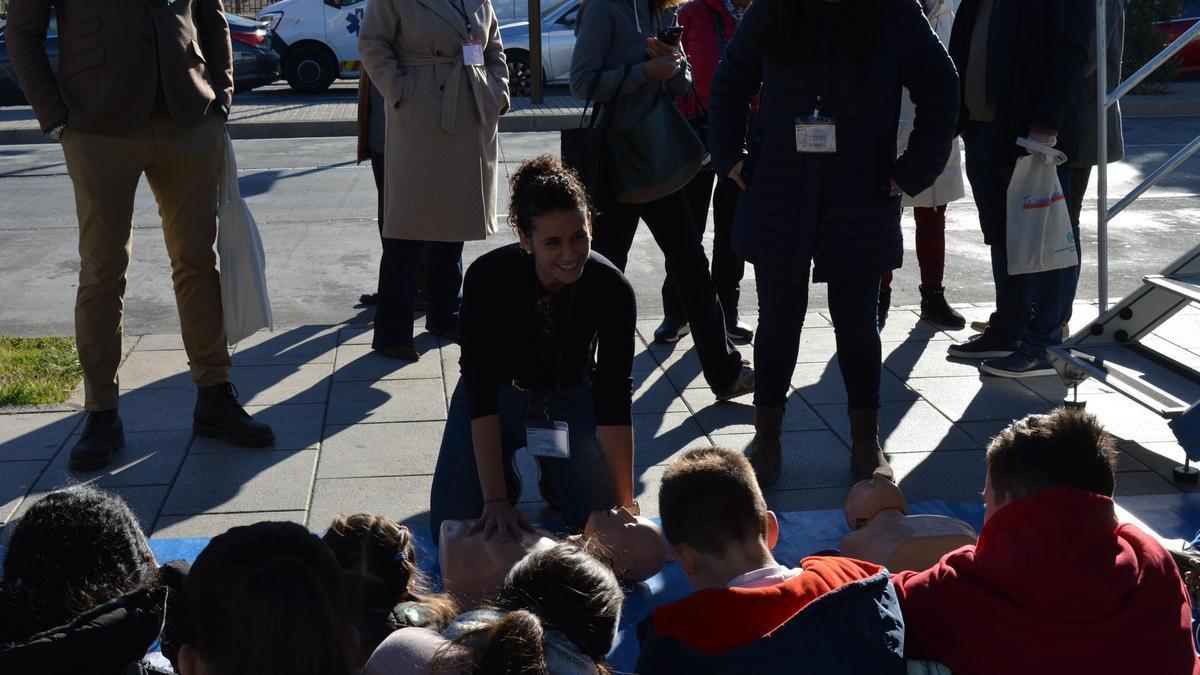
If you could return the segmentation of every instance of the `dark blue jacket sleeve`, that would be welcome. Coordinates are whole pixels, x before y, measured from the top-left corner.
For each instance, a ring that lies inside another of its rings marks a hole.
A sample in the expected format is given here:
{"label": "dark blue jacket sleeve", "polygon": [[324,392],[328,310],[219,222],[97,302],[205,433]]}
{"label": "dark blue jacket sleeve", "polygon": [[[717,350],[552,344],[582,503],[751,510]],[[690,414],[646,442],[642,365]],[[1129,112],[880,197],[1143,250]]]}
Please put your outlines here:
{"label": "dark blue jacket sleeve", "polygon": [[1044,77],[1037,83],[1028,83],[1039,91],[1032,113],[1031,122],[1033,126],[1056,131],[1061,129],[1066,111],[1073,101],[1075,93],[1082,84],[1088,65],[1089,41],[1095,40],[1095,3],[1088,0],[1041,0],[1049,35],[1054,42],[1049,48],[1047,67]]}
{"label": "dark blue jacket sleeve", "polygon": [[730,41],[712,79],[709,109],[709,147],[712,163],[718,176],[726,176],[735,165],[746,157],[746,141],[751,103],[761,88],[764,57],[763,45],[765,32],[773,2],[758,2],[751,4]]}
{"label": "dark blue jacket sleeve", "polygon": [[950,154],[952,141],[956,133],[960,106],[959,79],[952,60],[930,27],[919,5],[912,2],[899,2],[893,28],[898,37],[901,84],[908,89],[915,108],[914,126],[905,151],[896,163],[892,177],[905,193],[912,195],[919,194],[929,187],[943,171]]}

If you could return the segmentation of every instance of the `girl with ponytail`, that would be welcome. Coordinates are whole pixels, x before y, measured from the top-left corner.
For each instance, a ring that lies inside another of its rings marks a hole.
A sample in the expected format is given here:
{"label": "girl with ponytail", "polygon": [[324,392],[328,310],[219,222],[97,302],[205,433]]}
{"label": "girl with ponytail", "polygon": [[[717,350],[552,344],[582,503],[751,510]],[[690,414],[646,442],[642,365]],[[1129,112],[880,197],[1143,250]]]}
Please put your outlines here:
{"label": "girl with ponytail", "polygon": [[481,256],[466,273],[461,324],[461,381],[453,396],[433,481],[431,500],[432,539],[437,542],[442,520],[478,519],[474,527],[486,536],[515,537],[532,527],[514,507],[521,490],[513,459],[518,448],[527,446],[540,462],[542,493],[571,528],[582,529],[591,512],[622,506],[637,510],[633,497],[632,367],[636,305],[632,287],[620,271],[591,248],[592,212],[586,192],[575,174],[551,156],[544,155],[523,163],[512,177],[509,221],[520,241]]}
{"label": "girl with ponytail", "polygon": [[394,631],[407,626],[421,626],[436,630],[442,630],[457,613],[456,605],[449,597],[429,592],[427,581],[418,569],[413,535],[409,529],[385,517],[362,513],[347,516],[339,513],[323,536],[323,540],[333,553],[342,569],[345,595],[359,635],[360,663],[364,663],[382,640]]}
{"label": "girl with ponytail", "polygon": [[362,675],[399,675],[449,672],[476,675],[610,675],[604,656],[612,649],[624,596],[610,567],[574,543],[561,543],[535,550],[514,566],[492,607],[460,614],[440,636],[425,629],[407,628],[391,635],[375,652]]}

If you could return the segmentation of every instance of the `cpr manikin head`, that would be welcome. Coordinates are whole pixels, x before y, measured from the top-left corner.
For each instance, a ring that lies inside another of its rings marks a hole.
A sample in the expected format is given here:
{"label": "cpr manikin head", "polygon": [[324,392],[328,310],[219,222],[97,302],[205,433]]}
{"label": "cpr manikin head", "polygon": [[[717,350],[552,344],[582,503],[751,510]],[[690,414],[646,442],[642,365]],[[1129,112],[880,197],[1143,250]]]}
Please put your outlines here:
{"label": "cpr manikin head", "polygon": [[470,533],[474,521],[447,520],[442,523],[439,534],[439,558],[445,591],[455,596],[465,609],[478,604],[495,593],[502,585],[507,574],[514,564],[544,542],[551,545],[553,541],[546,532],[523,533],[521,539],[503,541],[494,535],[491,539],[485,539],[482,532]]}
{"label": "cpr manikin head", "polygon": [[611,557],[614,571],[620,580],[630,582],[643,581],[658,573],[663,566],[666,554],[666,544],[660,529],[655,523],[646,518],[635,516],[625,508],[592,512],[584,531],[585,537],[601,544]]}
{"label": "cpr manikin head", "polygon": [[858,482],[852,487],[845,504],[845,518],[851,530],[856,530],[864,526],[876,515],[888,509],[896,509],[902,514],[907,513],[907,502],[902,492],[892,481],[880,478],[874,478]]}
{"label": "cpr manikin head", "polygon": [[843,555],[883,565],[893,572],[928,569],[949,552],[975,543],[976,533],[968,523],[951,517],[927,514],[907,515],[906,500],[897,486],[886,480],[876,478],[856,483],[846,500],[845,515],[851,530],[842,540],[840,549]]}

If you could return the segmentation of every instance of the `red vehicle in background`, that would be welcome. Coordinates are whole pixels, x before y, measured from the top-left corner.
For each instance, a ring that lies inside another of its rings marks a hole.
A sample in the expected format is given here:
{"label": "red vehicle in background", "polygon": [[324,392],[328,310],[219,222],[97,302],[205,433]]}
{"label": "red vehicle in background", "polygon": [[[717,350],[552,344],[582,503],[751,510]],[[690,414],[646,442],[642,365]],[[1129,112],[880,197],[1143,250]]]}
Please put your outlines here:
{"label": "red vehicle in background", "polygon": [[[1156,22],[1157,26],[1167,34],[1169,43],[1176,39],[1200,20],[1200,0],[1182,0],[1182,11],[1179,18],[1165,20]],[[1179,73],[1200,73],[1200,37],[1197,37],[1182,49],[1179,55]]]}

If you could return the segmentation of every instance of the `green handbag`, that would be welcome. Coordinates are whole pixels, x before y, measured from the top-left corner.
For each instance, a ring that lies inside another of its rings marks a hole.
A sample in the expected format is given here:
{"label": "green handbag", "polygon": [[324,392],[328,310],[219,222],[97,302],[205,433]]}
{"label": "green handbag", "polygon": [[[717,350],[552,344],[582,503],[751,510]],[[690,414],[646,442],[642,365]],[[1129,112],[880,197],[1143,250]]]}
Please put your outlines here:
{"label": "green handbag", "polygon": [[623,121],[618,117],[612,121],[605,138],[605,147],[608,163],[606,177],[617,200],[622,203],[635,204],[647,203],[669,195],[684,187],[698,173],[707,152],[702,141],[664,90],[660,88],[654,104],[644,117],[636,121]]}

